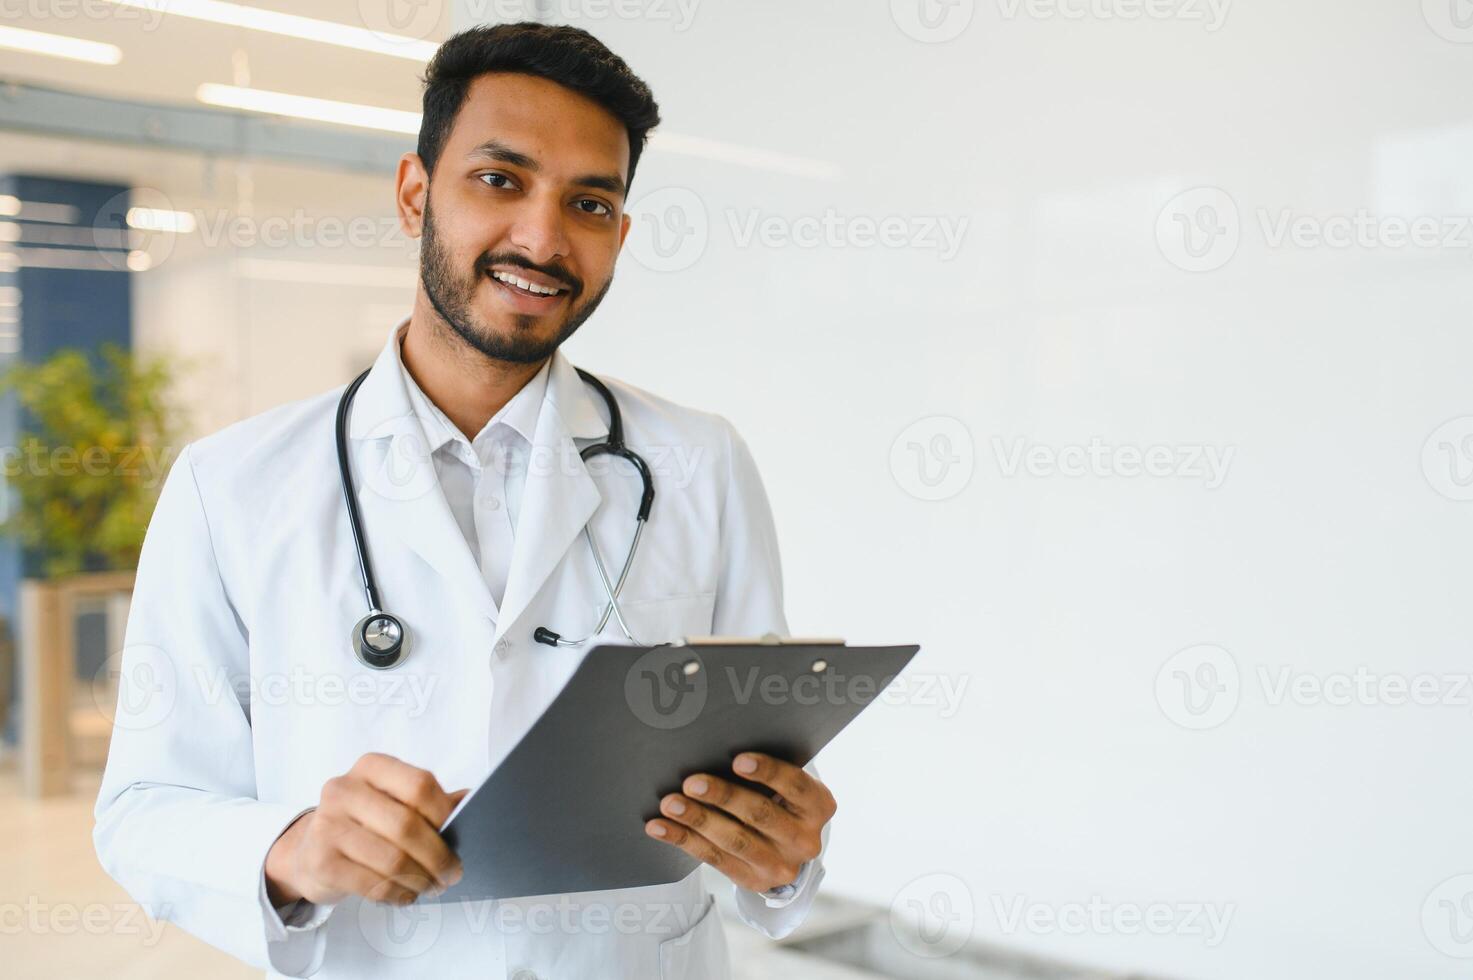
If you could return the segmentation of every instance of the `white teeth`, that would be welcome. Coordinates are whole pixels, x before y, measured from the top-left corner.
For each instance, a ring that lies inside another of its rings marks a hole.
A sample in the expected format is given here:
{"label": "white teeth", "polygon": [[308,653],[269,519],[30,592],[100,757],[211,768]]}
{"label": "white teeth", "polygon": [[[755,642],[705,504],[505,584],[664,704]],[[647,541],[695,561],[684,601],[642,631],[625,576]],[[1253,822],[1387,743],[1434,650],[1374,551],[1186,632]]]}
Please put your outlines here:
{"label": "white teeth", "polygon": [[493,278],[515,286],[523,290],[537,294],[551,296],[560,293],[560,289],[544,287],[530,282],[512,274],[498,271],[492,273]]}

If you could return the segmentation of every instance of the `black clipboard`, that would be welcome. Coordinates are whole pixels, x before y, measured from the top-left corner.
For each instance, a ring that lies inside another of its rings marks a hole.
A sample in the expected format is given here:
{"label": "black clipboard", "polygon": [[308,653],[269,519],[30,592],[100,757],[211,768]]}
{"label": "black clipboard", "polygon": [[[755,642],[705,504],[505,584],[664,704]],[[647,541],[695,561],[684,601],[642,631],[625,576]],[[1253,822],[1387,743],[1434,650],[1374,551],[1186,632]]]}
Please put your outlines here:
{"label": "black clipboard", "polygon": [[735,753],[758,750],[803,766],[883,691],[919,650],[918,646],[854,647],[837,640],[782,640],[772,636],[759,639],[707,638],[657,646],[601,645],[588,652],[559,694],[492,774],[460,803],[441,832],[465,867],[461,882],[426,902],[502,899],[644,886],[679,881],[698,863],[674,847],[647,837],[645,821],[658,814],[658,801],[694,772],[705,772],[746,783],[730,769]]}

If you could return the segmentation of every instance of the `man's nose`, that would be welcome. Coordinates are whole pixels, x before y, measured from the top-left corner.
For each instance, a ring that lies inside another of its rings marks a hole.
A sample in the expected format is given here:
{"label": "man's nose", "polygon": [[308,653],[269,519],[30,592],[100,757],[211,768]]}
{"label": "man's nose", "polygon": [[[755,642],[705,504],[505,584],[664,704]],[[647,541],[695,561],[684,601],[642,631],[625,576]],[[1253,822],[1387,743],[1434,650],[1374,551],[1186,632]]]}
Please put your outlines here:
{"label": "man's nose", "polygon": [[529,199],[519,211],[510,233],[510,242],[530,261],[540,265],[550,263],[556,258],[567,256],[570,248],[566,233],[566,214],[561,201],[549,196]]}

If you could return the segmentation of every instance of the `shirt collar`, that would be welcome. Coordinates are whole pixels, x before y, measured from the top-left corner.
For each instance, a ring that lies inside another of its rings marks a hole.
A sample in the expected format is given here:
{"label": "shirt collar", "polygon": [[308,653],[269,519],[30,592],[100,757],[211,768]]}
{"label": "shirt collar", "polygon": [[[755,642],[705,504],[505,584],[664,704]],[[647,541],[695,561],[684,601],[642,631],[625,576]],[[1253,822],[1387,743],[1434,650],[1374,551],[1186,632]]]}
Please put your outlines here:
{"label": "shirt collar", "polygon": [[428,451],[432,453],[451,443],[460,442],[472,447],[483,442],[497,425],[504,425],[522,436],[530,445],[533,441],[538,419],[547,390],[551,359],[545,362],[535,376],[522,387],[483,427],[473,440],[467,440],[462,432],[423,391],[402,362],[402,327],[393,345],[394,357],[402,376],[412,409],[420,422],[428,442]]}

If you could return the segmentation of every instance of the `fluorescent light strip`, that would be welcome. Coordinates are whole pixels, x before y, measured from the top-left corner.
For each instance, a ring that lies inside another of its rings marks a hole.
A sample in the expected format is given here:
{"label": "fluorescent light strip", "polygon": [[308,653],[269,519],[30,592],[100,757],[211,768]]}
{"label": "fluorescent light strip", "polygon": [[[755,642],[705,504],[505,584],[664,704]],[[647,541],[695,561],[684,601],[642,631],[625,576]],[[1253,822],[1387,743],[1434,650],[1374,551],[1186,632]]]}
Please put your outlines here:
{"label": "fluorescent light strip", "polygon": [[[197,89],[197,99],[207,104],[271,115],[283,116],[412,135],[419,133],[421,117],[419,113],[206,82]],[[761,170],[823,180],[838,179],[842,174],[841,168],[829,162],[713,140],[667,133],[651,134],[651,143],[661,150]]]}
{"label": "fluorescent light strip", "polygon": [[19,217],[27,221],[63,224],[75,224],[78,217],[78,210],[74,206],[45,202],[23,201],[12,195],[0,195],[0,218],[9,217]]}
{"label": "fluorescent light strip", "polygon": [[0,25],[0,47],[25,52],[108,66],[117,65],[122,59],[122,50],[114,45]]}
{"label": "fluorescent light strip", "polygon": [[129,226],[142,230],[170,232],[185,234],[191,233],[197,228],[195,216],[188,212],[139,207],[130,207],[126,215],[126,221]]}
{"label": "fluorescent light strip", "polygon": [[140,0],[108,0],[120,6],[135,8],[156,15],[175,15],[188,18],[423,62],[427,62],[439,46],[435,42],[356,27],[338,22],[317,19],[216,0]]}
{"label": "fluorescent light strip", "polygon": [[248,88],[209,83],[204,83],[197,90],[197,98],[203,103],[265,114],[307,119],[321,122],[407,134],[418,134],[421,117],[419,113]]}

